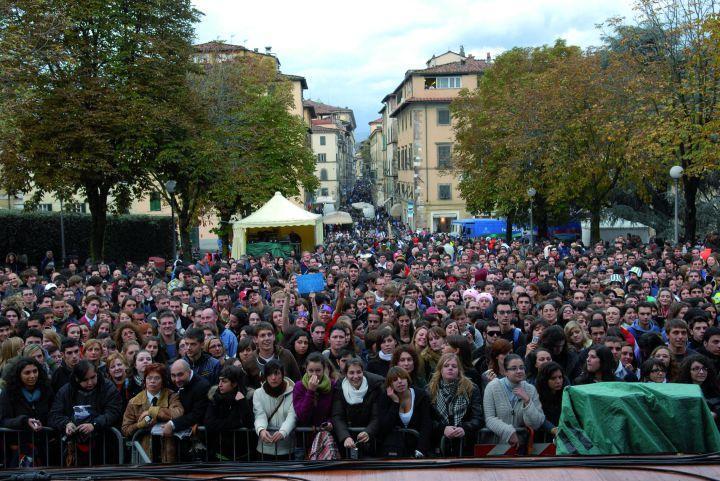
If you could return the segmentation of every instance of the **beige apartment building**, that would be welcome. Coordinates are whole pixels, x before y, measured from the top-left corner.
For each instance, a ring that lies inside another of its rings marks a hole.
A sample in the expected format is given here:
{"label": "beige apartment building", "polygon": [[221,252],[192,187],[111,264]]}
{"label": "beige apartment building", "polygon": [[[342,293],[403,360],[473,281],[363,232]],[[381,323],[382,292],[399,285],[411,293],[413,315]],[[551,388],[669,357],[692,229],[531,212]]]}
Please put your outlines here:
{"label": "beige apartment building", "polygon": [[[271,62],[280,70],[280,60],[271,51],[270,47],[266,47],[264,52],[246,47],[219,42],[208,42],[195,45],[193,59],[196,63],[208,65],[219,62],[232,61],[251,56],[264,61]],[[304,119],[309,129],[315,114],[313,106],[304,104],[304,91],[308,89],[306,79],[301,76],[285,74],[280,75],[291,83],[293,98],[292,113]],[[147,196],[133,200],[128,213],[134,214],[166,216],[171,216],[170,206],[163,200],[160,192],[149,192]],[[191,235],[193,245],[198,246],[202,249],[214,250],[218,248],[217,241],[217,235],[211,232],[217,225],[218,219],[213,216],[207,216],[199,219],[200,225],[194,229]],[[0,209],[24,209],[24,198],[32,198],[32,192],[23,197],[8,197],[4,192],[0,192]],[[52,195],[47,194],[39,201],[38,210],[50,212],[57,212],[61,210],[60,201]],[[89,207],[83,198],[76,196],[72,203],[65,203],[61,208],[66,212],[89,213]],[[300,198],[291,199],[300,205],[306,202],[305,193],[302,193]]]}
{"label": "beige apartment building", "polygon": [[354,184],[355,174],[355,143],[354,132],[356,125],[353,110],[346,107],[338,107],[311,100],[306,100],[302,103],[306,109],[312,109],[316,117],[312,118],[311,137],[311,144],[316,160],[316,168],[315,173],[320,182],[320,186],[316,192],[307,194],[306,202],[318,208],[322,208],[322,204],[332,204],[336,209],[343,203],[347,194]]}
{"label": "beige apartment building", "polygon": [[465,56],[462,47],[459,53],[449,51],[441,55],[432,57],[426,64],[426,68],[407,71],[404,78],[395,90],[384,98],[381,112],[383,121],[382,130],[387,140],[383,170],[383,189],[387,201],[391,201],[391,211],[400,212],[403,220],[418,229],[448,232],[452,221],[469,216],[465,203],[459,194],[457,177],[452,171],[452,152],[454,140],[451,115],[449,105],[462,88],[473,89],[477,87],[479,77],[490,66],[490,56],[485,60],[478,60],[471,55]]}
{"label": "beige apartment building", "polygon": [[379,206],[384,204],[386,199],[384,186],[385,182],[383,174],[385,160],[386,146],[385,136],[383,130],[383,117],[369,122],[370,131],[368,139],[368,143],[370,156],[370,164],[367,170],[369,175],[369,179],[373,184],[374,203]]}

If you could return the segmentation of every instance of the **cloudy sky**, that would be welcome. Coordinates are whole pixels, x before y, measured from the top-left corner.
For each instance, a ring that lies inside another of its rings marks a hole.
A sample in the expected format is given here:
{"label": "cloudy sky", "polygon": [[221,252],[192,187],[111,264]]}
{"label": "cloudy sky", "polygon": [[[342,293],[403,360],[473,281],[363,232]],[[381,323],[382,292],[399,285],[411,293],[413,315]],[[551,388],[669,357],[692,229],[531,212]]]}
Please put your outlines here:
{"label": "cloudy sky", "polygon": [[368,122],[378,117],[381,99],[399,84],[406,70],[422,67],[433,54],[440,54],[450,49],[457,51],[462,44],[466,52],[483,59],[488,51],[494,56],[511,47],[552,44],[558,37],[584,47],[598,44],[601,33],[596,26],[611,16],[621,16],[631,20],[633,16],[632,0],[369,0],[362,2],[346,2],[329,0],[249,2],[234,0],[194,0],[194,4],[204,15],[197,29],[197,42],[220,40],[262,50],[269,45],[280,60],[282,72],[305,76],[310,89],[304,93],[307,98],[354,109],[357,122],[356,140],[363,140],[368,134]]}

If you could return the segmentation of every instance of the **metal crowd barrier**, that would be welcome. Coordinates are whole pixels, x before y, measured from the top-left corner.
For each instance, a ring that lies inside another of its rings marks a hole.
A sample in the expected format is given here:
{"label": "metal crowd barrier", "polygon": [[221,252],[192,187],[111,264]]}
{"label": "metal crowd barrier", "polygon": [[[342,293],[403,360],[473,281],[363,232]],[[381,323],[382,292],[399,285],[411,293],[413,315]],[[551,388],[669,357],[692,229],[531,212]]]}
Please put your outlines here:
{"label": "metal crowd barrier", "polygon": [[29,430],[13,430],[5,428],[0,428],[0,462],[3,468],[26,467],[32,468],[43,467],[63,467],[94,466],[124,463],[124,440],[120,432],[114,428],[96,431],[85,441],[80,442],[76,439],[70,438],[49,427],[45,427],[37,432]]}

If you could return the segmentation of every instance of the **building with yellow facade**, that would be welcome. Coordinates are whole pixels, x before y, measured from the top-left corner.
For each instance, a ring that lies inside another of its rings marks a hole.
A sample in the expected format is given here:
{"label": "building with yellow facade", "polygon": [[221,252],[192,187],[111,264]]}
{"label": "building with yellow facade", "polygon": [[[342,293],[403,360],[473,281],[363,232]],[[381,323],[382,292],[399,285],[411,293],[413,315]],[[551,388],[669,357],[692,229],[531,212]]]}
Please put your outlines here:
{"label": "building with yellow facade", "polygon": [[454,140],[450,104],[463,88],[473,89],[477,87],[479,78],[490,65],[490,56],[485,60],[479,60],[470,55],[466,55],[461,47],[460,53],[449,51],[441,55],[431,57],[423,69],[408,70],[397,88],[383,99],[382,116],[382,130],[387,142],[382,171],[384,196],[391,206],[391,211],[400,213],[403,219],[415,228],[448,232],[453,220],[468,217],[465,202],[460,198],[457,177],[452,171],[452,152]]}

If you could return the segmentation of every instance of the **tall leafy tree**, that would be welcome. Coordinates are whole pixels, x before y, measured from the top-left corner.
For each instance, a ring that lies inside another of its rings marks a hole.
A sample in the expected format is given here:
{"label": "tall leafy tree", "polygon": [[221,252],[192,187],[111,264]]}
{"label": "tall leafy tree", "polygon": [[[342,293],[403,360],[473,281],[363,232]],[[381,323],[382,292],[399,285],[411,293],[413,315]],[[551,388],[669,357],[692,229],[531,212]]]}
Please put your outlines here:
{"label": "tall leafy tree", "polygon": [[547,203],[548,187],[542,181],[544,164],[541,160],[547,151],[553,148],[551,141],[552,129],[539,120],[544,108],[544,100],[536,88],[539,76],[554,64],[555,60],[580,55],[580,50],[559,40],[552,47],[546,46],[535,48],[515,48],[498,56],[493,65],[480,80],[479,87],[473,91],[464,90],[451,107],[455,121],[456,148],[454,165],[460,174],[460,192],[472,211],[489,213],[493,212],[507,217],[524,219],[530,201],[527,191],[531,187],[538,191],[533,201],[540,235],[546,236],[549,215],[567,214],[567,206],[554,206]]}
{"label": "tall leafy tree", "polygon": [[[248,55],[229,59],[211,59],[201,72],[188,75],[187,81],[191,98],[186,104],[190,107],[185,113],[185,121],[175,123],[177,137],[160,155],[158,168],[152,175],[155,186],[177,211],[184,257],[190,257],[190,228],[197,224],[204,215],[216,215],[219,219],[218,231],[226,255],[231,233],[231,219],[237,214],[246,215],[265,202],[278,190],[288,197],[298,195],[301,188],[316,190],[318,182],[314,174],[314,158],[308,143],[307,127],[302,119],[290,113],[292,99],[290,83],[278,72],[275,62],[269,57]],[[169,195],[162,186],[167,179],[177,181],[176,192]]]}
{"label": "tall leafy tree", "polygon": [[[705,178],[720,167],[720,150],[718,146],[718,100],[720,93],[720,26],[718,20],[720,5],[714,0],[636,0],[639,24],[637,28],[628,27],[617,19],[609,24],[616,29],[609,42],[614,48],[627,51],[627,61],[644,80],[636,94],[648,104],[647,127],[642,138],[646,151],[654,155],[658,163],[662,165],[666,174],[672,165],[681,165],[684,169],[682,180],[682,192],[684,199],[684,231],[686,240],[696,239],[698,227],[697,222],[698,196]],[[671,180],[665,175],[660,181],[663,188]]]}
{"label": "tall leafy tree", "polygon": [[32,187],[65,195],[78,193],[87,198],[92,217],[91,253],[95,259],[102,259],[109,198],[119,188],[122,198],[145,178],[171,133],[167,131],[176,112],[176,103],[186,89],[186,76],[192,65],[190,51],[193,27],[199,15],[188,0],[129,1],[125,0],[0,0],[0,70],[3,74],[0,114],[0,147],[3,172],[12,189],[28,190]]}

